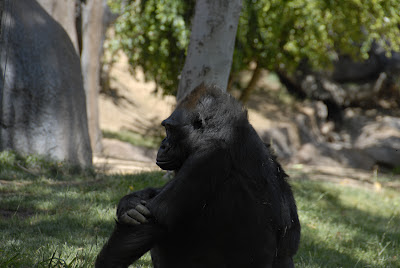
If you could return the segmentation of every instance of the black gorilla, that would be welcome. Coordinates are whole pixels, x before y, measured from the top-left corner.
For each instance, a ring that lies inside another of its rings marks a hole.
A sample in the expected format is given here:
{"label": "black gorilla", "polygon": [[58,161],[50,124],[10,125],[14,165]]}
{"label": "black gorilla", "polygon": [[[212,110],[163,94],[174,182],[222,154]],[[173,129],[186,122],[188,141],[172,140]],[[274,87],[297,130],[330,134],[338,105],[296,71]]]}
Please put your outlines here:
{"label": "black gorilla", "polygon": [[206,268],[219,267],[253,267],[294,267],[292,257],[296,253],[300,238],[300,225],[294,198],[290,187],[286,181],[287,176],[268,148],[263,143],[248,121],[247,113],[233,97],[214,87],[199,86],[178,104],[171,116],[162,122],[167,134],[161,145],[157,157],[157,163],[162,169],[175,171],[176,176],[160,189],[150,188],[130,194],[121,199],[117,210],[118,220],[114,232],[96,260],[96,267],[126,267],[150,249],[154,267],[159,268],[201,267]]}

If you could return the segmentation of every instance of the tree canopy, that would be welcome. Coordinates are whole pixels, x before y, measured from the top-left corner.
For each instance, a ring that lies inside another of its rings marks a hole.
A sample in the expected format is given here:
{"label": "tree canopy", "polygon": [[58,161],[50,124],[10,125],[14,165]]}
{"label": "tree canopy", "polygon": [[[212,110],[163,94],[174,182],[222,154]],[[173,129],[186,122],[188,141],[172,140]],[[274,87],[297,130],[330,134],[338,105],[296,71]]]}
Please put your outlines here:
{"label": "tree canopy", "polygon": [[361,0],[339,1],[313,0],[309,1],[295,0],[286,1],[272,0],[250,1],[246,0],[244,4],[243,12],[240,21],[237,38],[236,71],[244,68],[243,64],[255,60],[265,68],[272,70],[279,68],[292,69],[298,65],[303,59],[308,59],[311,65],[316,68],[326,67],[336,58],[338,53],[345,54],[364,59],[368,58],[368,52],[374,40],[388,50],[399,50],[400,43],[398,37],[400,33],[398,25],[400,24],[400,2],[395,0],[382,1],[376,0]]}
{"label": "tree canopy", "polygon": [[[375,42],[385,48],[387,52],[400,50],[400,11],[400,0],[351,0],[347,1],[317,0],[304,1],[300,0],[244,0],[242,13],[239,22],[232,68],[232,74],[247,69],[250,62],[255,62],[263,69],[293,71],[305,58],[313,68],[326,68],[341,54],[349,55],[358,59],[367,59],[372,43]],[[178,85],[179,75],[182,69],[189,40],[191,19],[194,11],[194,0],[177,0],[169,1],[161,0],[127,1],[119,0],[111,2],[110,6],[122,14],[115,24],[115,38],[109,43],[112,49],[121,49],[127,54],[133,70],[139,67],[143,69],[146,79],[153,80],[168,94],[175,94]]]}
{"label": "tree canopy", "polygon": [[128,57],[132,70],[141,67],[147,80],[154,80],[158,86],[162,87],[166,93],[176,93],[178,85],[179,74],[182,69],[185,58],[185,52],[189,44],[190,30],[190,20],[194,10],[195,0],[188,1],[184,0],[170,1],[160,0],[130,1],[129,2],[119,0],[110,2],[110,7],[122,14],[115,23],[115,38],[108,43],[112,50],[122,49]]}

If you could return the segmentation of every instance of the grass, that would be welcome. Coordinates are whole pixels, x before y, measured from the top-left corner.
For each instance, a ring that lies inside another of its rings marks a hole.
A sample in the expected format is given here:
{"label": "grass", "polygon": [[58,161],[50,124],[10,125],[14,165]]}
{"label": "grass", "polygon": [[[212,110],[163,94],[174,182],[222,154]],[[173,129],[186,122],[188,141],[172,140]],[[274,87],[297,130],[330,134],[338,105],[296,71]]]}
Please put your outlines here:
{"label": "grass", "polygon": [[400,267],[400,194],[392,190],[385,189],[378,192],[371,189],[357,188],[325,182],[297,181],[292,182],[297,202],[300,218],[302,225],[302,238],[300,250],[296,257],[297,267]]}
{"label": "grass", "polygon": [[[21,157],[9,152],[1,152],[0,160],[0,267],[92,267],[97,254],[113,229],[116,204],[121,197],[133,190],[138,190],[148,186],[162,185],[164,181],[160,172],[146,173],[135,175],[111,175],[97,174],[89,170],[78,171],[62,163],[52,163],[37,157]],[[400,193],[389,189],[376,190],[307,180],[293,179],[291,183],[296,197],[302,228],[302,239],[299,251],[295,258],[296,267],[400,267]],[[148,253],[133,267],[152,267]]]}

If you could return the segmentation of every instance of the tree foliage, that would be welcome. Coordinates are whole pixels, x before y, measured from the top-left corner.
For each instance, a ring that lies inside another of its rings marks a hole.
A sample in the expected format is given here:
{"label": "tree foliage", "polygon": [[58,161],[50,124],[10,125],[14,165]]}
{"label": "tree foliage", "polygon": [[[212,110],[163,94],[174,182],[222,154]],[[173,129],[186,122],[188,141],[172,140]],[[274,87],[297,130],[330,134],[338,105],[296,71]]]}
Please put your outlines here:
{"label": "tree foliage", "polygon": [[115,24],[115,37],[109,44],[112,50],[122,49],[128,57],[132,71],[141,66],[147,80],[153,80],[167,92],[175,94],[178,87],[178,77],[183,66],[185,58],[185,53],[189,43],[190,31],[190,21],[193,12],[195,1],[179,0],[170,1],[166,0],[159,0],[129,1],[119,0],[117,1],[110,1],[110,5],[114,10],[122,14],[117,20]]}
{"label": "tree foliage", "polygon": [[236,52],[234,60],[235,64],[233,70],[240,71],[251,61],[255,61],[263,67],[270,70],[283,69],[287,71],[293,70],[304,58],[315,68],[323,68],[328,65],[337,57],[338,53],[345,54],[361,59],[367,59],[371,45],[374,40],[389,51],[399,49],[400,2],[396,0],[351,0],[347,1],[319,0],[313,0],[309,1],[297,0],[282,1],[278,0],[244,1],[244,6],[238,30]]}
{"label": "tree foliage", "polygon": [[[234,73],[248,68],[250,62],[255,62],[261,67],[270,70],[278,70],[293,71],[303,59],[307,59],[313,68],[324,68],[330,65],[339,53],[350,55],[359,59],[366,59],[372,43],[376,41],[388,51],[400,51],[400,29],[400,0],[351,0],[345,1],[323,0],[289,0],[285,1],[275,0],[244,0],[242,13],[240,18],[233,61],[232,72]],[[133,70],[140,66],[144,69],[146,79],[154,80],[168,94],[174,94],[177,88],[179,75],[184,63],[185,53],[189,41],[190,31],[190,20],[193,14],[194,0],[162,0],[126,1],[113,1],[111,6],[122,13],[115,25],[115,38],[113,42],[113,49],[122,49],[128,56]]]}

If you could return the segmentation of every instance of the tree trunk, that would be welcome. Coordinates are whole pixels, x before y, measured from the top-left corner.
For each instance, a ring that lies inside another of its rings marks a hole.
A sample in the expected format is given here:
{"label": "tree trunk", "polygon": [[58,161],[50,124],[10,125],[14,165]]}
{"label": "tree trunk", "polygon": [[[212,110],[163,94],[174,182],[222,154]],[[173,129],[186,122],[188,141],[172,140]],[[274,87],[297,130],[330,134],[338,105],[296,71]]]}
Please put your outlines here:
{"label": "tree trunk", "polygon": [[0,45],[0,150],[14,150],[20,153],[45,155],[58,160],[66,160],[72,163],[86,166],[92,164],[92,155],[87,127],[86,104],[81,71],[80,60],[68,35],[62,27],[34,0],[11,0],[3,15]]}
{"label": "tree trunk", "polygon": [[262,68],[260,68],[258,63],[255,64],[257,64],[254,70],[253,69],[253,74],[250,81],[245,89],[243,90],[239,99],[243,104],[247,102],[251,94],[254,90],[257,84],[257,83],[261,77],[261,72]]}
{"label": "tree trunk", "polygon": [[195,14],[193,21],[190,42],[184,67],[182,71],[178,89],[177,99],[180,99],[190,92],[197,86],[202,83],[209,84],[214,84],[223,89],[226,90],[231,66],[237,28],[239,18],[241,9],[241,0],[216,0],[212,1],[206,0],[196,0]]}
{"label": "tree trunk", "polygon": [[103,50],[103,44],[105,36],[105,32],[106,28],[105,24],[106,0],[87,0],[85,5],[82,8],[82,53],[81,58],[82,70],[86,95],[89,133],[91,140],[92,151],[96,154],[100,154],[102,150],[102,144],[101,142],[102,136],[99,124],[99,116],[98,99],[100,88],[100,61]]}
{"label": "tree trunk", "polygon": [[68,34],[72,42],[77,53],[79,54],[78,40],[77,35],[75,24],[76,16],[76,0],[62,0],[64,1],[56,0],[37,0],[42,7],[46,10],[48,14],[60,24]]}
{"label": "tree trunk", "polygon": [[231,92],[233,88],[233,84],[235,83],[237,76],[237,75],[231,72],[228,79],[227,88],[227,92]]}

